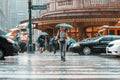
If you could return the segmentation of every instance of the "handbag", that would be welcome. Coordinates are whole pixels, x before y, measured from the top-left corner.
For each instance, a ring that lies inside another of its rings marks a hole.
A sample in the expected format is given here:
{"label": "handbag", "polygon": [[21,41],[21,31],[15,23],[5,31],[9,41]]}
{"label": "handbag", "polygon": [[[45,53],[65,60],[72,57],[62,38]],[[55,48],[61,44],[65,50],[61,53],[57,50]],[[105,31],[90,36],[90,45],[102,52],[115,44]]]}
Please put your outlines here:
{"label": "handbag", "polygon": [[57,44],[58,42],[58,40],[54,40],[54,44]]}

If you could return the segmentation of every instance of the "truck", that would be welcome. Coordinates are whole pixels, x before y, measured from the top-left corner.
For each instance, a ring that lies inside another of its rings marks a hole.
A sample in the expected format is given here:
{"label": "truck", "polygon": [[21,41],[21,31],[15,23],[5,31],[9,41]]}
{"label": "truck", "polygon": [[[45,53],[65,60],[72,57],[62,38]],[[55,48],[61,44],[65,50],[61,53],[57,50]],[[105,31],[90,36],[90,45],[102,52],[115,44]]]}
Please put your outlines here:
{"label": "truck", "polygon": [[120,35],[120,26],[111,26],[105,25],[101,27],[98,29],[98,31],[97,36],[110,35]]}

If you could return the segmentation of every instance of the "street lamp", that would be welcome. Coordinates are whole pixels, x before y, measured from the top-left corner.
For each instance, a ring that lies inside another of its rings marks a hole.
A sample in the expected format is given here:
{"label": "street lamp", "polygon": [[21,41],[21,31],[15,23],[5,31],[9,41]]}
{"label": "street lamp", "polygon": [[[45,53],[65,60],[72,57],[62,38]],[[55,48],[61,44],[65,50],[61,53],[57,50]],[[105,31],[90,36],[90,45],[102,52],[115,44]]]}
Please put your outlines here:
{"label": "street lamp", "polygon": [[31,27],[32,20],[31,19],[32,11],[31,7],[32,9],[32,1],[30,0],[28,0],[28,6],[29,18],[29,26],[28,24],[29,30],[29,39],[28,48],[28,52],[32,53],[33,51],[32,36],[32,25]]}

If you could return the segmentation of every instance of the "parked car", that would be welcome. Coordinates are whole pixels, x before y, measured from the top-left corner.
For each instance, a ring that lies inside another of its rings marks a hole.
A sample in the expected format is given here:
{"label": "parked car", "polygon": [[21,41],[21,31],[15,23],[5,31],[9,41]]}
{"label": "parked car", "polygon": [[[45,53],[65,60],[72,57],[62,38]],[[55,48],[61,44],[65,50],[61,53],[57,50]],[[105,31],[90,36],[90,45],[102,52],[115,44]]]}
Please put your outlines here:
{"label": "parked car", "polygon": [[96,53],[94,52],[99,53],[97,52],[101,53],[104,52],[105,54],[106,50],[106,45],[107,47],[108,43],[114,40],[120,39],[120,36],[110,35],[106,35],[108,36],[103,36],[95,37],[90,39],[89,37],[88,40],[84,40],[80,42],[77,42],[71,45],[70,47],[70,51],[77,53],[82,53],[86,55],[93,53]]}
{"label": "parked car", "polygon": [[4,38],[5,38],[11,43],[13,43],[11,44],[15,47],[15,51],[13,52],[17,53],[20,52],[20,47],[17,40],[13,38],[11,38],[8,36],[4,36]]}
{"label": "parked car", "polygon": [[110,42],[106,48],[106,54],[109,55],[113,55],[120,56],[120,40],[117,40]]}
{"label": "parked car", "polygon": [[3,60],[5,56],[13,56],[18,54],[18,50],[17,50],[15,42],[11,39],[9,39],[4,36],[0,35],[0,61],[2,58]]}

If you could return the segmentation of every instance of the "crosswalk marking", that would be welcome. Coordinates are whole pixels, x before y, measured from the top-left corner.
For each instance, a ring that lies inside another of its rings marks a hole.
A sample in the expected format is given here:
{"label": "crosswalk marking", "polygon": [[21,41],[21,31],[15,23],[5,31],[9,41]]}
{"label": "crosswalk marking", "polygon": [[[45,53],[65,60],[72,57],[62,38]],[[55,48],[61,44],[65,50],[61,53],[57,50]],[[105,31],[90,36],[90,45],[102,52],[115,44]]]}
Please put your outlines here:
{"label": "crosswalk marking", "polygon": [[0,71],[0,75],[3,74],[9,74],[7,75],[12,74],[17,74],[15,75],[20,74],[27,74],[34,75],[34,74],[38,75],[45,74],[43,75],[52,74],[50,75],[59,74],[63,74],[61,73],[70,74],[77,74],[75,75],[79,74],[82,75],[83,74],[90,75],[91,74],[96,75],[94,74],[99,75],[103,74],[108,75],[106,74],[110,75],[113,74],[114,75],[118,75],[119,74],[120,76],[120,72],[118,72],[106,71],[107,72],[103,71],[99,72],[101,71],[88,70],[90,69],[83,71],[85,70],[77,70],[79,71],[75,70],[70,69],[72,70],[63,70],[65,69],[61,70],[63,69],[57,70],[48,70],[42,69],[44,70],[37,70],[39,71],[35,70],[28,70],[30,71],[26,70],[28,71],[23,70],[19,71],[15,70],[17,71],[12,70],[10,71],[11,70],[7,71],[3,72],[5,71]]}
{"label": "crosswalk marking", "polygon": [[60,56],[59,54],[55,55],[51,54],[47,55],[47,52],[44,57],[44,54],[30,54],[24,55],[22,54],[19,56],[5,58],[7,59],[4,61],[0,61],[0,79],[3,78],[9,78],[17,80],[18,78],[22,80],[27,79],[36,79],[40,80],[44,79],[49,80],[45,78],[51,78],[51,80],[55,79],[56,80],[60,78],[64,78],[69,80],[70,79],[74,79],[78,80],[78,78],[81,79],[91,78],[91,79],[92,80],[92,78],[106,78],[106,79],[113,78],[120,78],[120,66],[119,61],[115,60],[107,59],[96,56],[74,56],[76,55],[72,56],[68,54],[67,54],[66,58],[66,62],[64,62],[60,60]]}
{"label": "crosswalk marking", "polygon": [[50,78],[57,78],[55,79],[61,78],[65,78],[76,79],[83,78],[81,79],[90,78],[88,79],[93,78],[107,78],[105,79],[109,78],[113,79],[111,78],[120,78],[120,76],[118,75],[0,75],[0,78],[10,78],[8,79],[13,78],[17,78],[21,79],[24,78],[28,78],[32,79],[32,78],[36,79],[43,78],[43,79]]}

